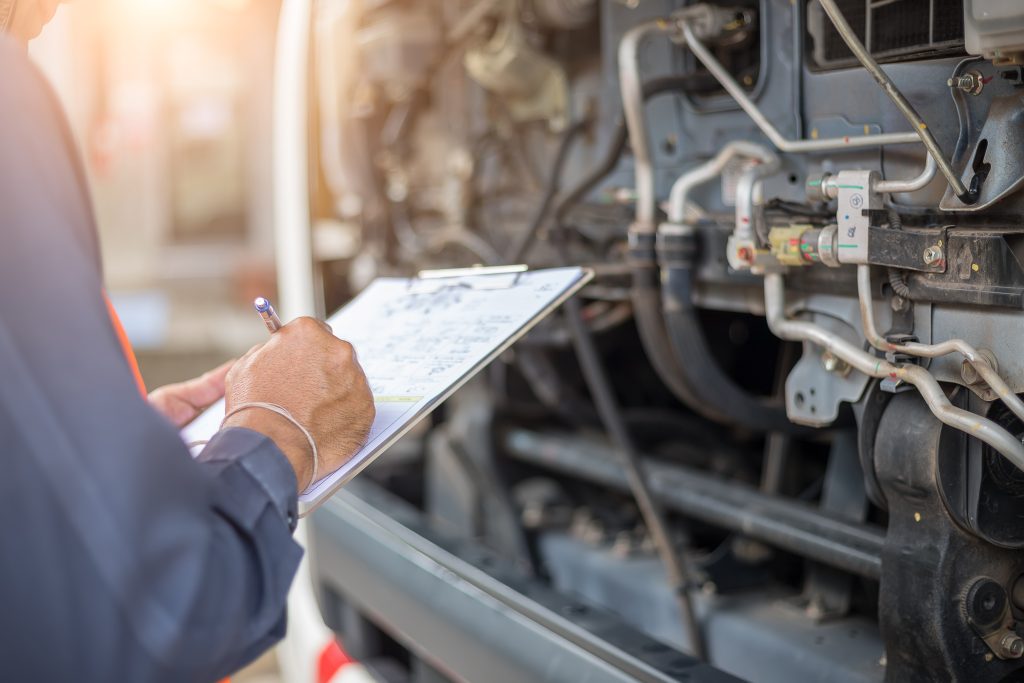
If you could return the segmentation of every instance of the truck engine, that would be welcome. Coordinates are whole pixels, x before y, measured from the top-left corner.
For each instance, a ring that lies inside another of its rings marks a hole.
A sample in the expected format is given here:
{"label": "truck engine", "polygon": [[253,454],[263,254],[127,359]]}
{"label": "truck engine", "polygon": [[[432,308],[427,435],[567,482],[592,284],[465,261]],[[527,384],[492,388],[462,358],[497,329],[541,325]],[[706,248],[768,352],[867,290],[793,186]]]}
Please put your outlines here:
{"label": "truck engine", "polygon": [[347,650],[395,681],[1010,681],[1024,675],[1024,355],[1024,108],[1024,5],[1010,0],[316,0],[308,27],[308,136],[312,247],[318,293],[327,312],[378,276],[475,265],[587,266],[597,273],[590,285],[446,403],[439,413],[311,517],[311,564],[321,611]]}

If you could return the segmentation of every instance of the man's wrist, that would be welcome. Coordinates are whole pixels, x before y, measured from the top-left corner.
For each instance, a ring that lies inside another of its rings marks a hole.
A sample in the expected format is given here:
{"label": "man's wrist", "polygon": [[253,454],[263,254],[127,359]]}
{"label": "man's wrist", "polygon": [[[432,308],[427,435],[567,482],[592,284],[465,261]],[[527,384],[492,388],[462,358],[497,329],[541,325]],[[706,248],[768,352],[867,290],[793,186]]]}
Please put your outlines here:
{"label": "man's wrist", "polygon": [[285,418],[269,411],[244,410],[228,418],[223,425],[224,428],[235,427],[248,429],[262,434],[271,439],[291,464],[296,476],[300,492],[306,489],[311,483],[313,454],[305,437],[299,429]]}

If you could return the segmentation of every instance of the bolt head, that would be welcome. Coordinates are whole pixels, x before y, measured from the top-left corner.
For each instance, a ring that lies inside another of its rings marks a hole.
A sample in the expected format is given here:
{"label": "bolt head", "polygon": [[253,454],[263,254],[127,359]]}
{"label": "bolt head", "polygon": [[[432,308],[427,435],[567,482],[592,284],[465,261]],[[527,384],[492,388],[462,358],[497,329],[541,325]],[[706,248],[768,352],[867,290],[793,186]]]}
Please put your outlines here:
{"label": "bolt head", "polygon": [[828,351],[822,354],[821,359],[822,367],[829,373],[838,375],[845,378],[850,373],[851,369],[850,365],[840,358]]}
{"label": "bolt head", "polygon": [[923,253],[923,260],[926,265],[934,265],[940,262],[943,257],[942,249],[936,245],[933,245],[926,248]]}
{"label": "bolt head", "polygon": [[1003,655],[1008,658],[1017,659],[1024,656],[1024,640],[1015,633],[1008,633],[1002,639],[1000,644]]}
{"label": "bolt head", "polygon": [[963,360],[961,368],[961,374],[962,378],[967,385],[972,385],[978,382],[980,378],[974,366],[966,360]]}

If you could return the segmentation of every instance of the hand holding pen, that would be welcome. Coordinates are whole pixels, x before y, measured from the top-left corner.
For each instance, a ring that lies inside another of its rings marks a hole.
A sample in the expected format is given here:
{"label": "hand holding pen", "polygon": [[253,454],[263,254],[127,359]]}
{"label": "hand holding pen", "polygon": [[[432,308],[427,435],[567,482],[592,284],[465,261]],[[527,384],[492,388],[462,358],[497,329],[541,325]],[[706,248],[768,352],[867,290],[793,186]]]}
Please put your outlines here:
{"label": "hand holding pen", "polygon": [[287,458],[295,471],[300,491],[344,464],[362,445],[374,416],[372,396],[362,370],[355,358],[351,345],[335,337],[323,322],[304,317],[283,325],[270,302],[262,296],[253,303],[271,334],[269,341],[252,349],[240,359],[228,374],[227,381],[225,426],[249,428],[270,437]]}

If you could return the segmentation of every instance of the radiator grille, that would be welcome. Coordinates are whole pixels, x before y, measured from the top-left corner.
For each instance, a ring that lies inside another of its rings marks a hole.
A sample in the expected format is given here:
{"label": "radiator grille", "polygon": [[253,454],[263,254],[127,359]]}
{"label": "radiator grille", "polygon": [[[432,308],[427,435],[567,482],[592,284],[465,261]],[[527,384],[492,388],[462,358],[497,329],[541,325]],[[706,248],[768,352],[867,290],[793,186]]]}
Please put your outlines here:
{"label": "radiator grille", "polygon": [[[836,0],[837,5],[853,29],[874,57],[881,63],[907,61],[935,56],[963,53],[963,0]],[[812,0],[808,3],[807,20],[810,58],[814,67],[827,69],[844,67],[856,64],[855,59],[817,2]]]}

